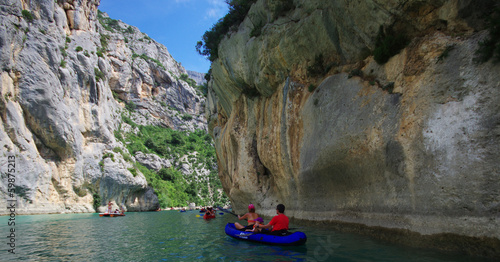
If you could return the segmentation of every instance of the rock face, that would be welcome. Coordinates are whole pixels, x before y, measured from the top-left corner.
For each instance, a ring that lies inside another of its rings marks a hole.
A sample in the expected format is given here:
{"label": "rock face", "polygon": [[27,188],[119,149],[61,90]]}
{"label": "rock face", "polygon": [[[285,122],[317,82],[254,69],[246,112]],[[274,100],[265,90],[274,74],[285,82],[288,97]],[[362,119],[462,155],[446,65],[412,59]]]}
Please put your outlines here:
{"label": "rock face", "polygon": [[[487,36],[482,18],[493,8],[493,1],[485,1],[477,5],[470,1],[294,1],[294,7],[278,16],[275,5],[281,1],[259,0],[252,7],[244,22],[220,42],[218,59],[212,63],[212,79],[209,85],[207,116],[210,130],[216,141],[220,179],[237,212],[243,212],[249,203],[255,203],[259,213],[272,216],[278,203],[284,203],[289,216],[298,219],[406,230],[420,236],[448,234],[465,238],[474,237],[491,239],[481,252],[458,244],[458,249],[495,256],[500,255],[500,173],[498,167],[500,156],[500,64],[473,62],[478,43]],[[407,46],[383,65],[376,63],[370,54],[375,48],[377,35],[380,30],[406,35],[410,40]],[[257,36],[252,32],[259,23],[264,24]]]}
{"label": "rock face", "polygon": [[188,75],[191,79],[195,80],[196,84],[198,85],[202,85],[208,82],[206,80],[205,77],[205,73],[201,73],[193,71],[187,70]]}
{"label": "rock face", "polygon": [[[158,199],[140,172],[135,176],[130,172],[134,165],[117,152],[128,152],[123,144],[115,139],[114,133],[120,126],[123,107],[127,105],[136,108],[132,116],[137,122],[153,124],[184,130],[192,130],[206,126],[203,111],[204,98],[197,95],[195,89],[178,78],[182,74],[187,74],[186,70],[172,58],[165,47],[155,42],[137,29],[98,13],[99,0],[70,0],[64,1],[0,1],[0,50],[1,82],[0,113],[2,121],[0,128],[0,158],[2,178],[0,185],[0,204],[5,206],[7,200],[16,200],[16,213],[22,214],[68,212],[94,212],[94,195],[100,195],[100,211],[110,201],[130,211],[152,210],[158,208]],[[8,160],[15,160],[15,181],[9,186],[7,175],[9,169]],[[179,113],[193,115],[190,121],[183,121]],[[1,209],[0,214],[5,214],[7,210]],[[13,188],[16,194],[9,194]]]}

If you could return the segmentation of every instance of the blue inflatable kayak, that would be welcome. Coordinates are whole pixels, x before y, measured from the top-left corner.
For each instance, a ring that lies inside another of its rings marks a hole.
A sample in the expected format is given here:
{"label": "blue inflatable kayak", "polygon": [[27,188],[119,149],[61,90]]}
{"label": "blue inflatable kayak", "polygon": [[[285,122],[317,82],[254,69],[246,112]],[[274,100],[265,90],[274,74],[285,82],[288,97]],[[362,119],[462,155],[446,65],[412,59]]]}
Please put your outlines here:
{"label": "blue inflatable kayak", "polygon": [[225,232],[227,235],[237,239],[255,242],[272,245],[281,245],[285,246],[300,245],[305,244],[307,239],[306,235],[302,232],[294,232],[284,236],[279,236],[261,233],[257,233],[242,231],[235,228],[234,223],[228,223],[225,228]]}

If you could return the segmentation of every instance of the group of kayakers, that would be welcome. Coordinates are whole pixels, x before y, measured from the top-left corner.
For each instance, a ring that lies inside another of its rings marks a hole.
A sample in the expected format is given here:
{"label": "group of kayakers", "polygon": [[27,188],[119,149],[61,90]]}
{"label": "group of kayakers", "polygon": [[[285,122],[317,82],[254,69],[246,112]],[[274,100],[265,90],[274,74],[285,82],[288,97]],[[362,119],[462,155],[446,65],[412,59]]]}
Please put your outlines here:
{"label": "group of kayakers", "polygon": [[[267,233],[273,235],[283,235],[287,233],[289,228],[289,218],[284,214],[285,210],[285,206],[282,204],[278,204],[276,207],[276,213],[277,215],[273,217],[269,223],[265,224],[263,218],[257,213],[253,204],[249,204],[247,213],[241,216],[237,215],[239,220],[247,220],[247,225],[245,226],[237,222],[234,223],[234,227],[239,230],[244,231],[259,233]],[[215,218],[215,210],[211,207],[201,208],[200,212],[205,212],[204,218]],[[225,210],[221,208],[221,210]]]}
{"label": "group of kayakers", "polygon": [[[264,232],[275,235],[280,235],[284,234],[288,231],[289,219],[284,213],[285,211],[285,206],[282,204],[278,204],[276,208],[276,216],[272,218],[268,224],[264,224],[263,218],[259,216],[259,214],[255,212],[255,207],[253,204],[249,204],[248,209],[248,213],[244,214],[243,216],[237,215],[239,220],[247,220],[248,225],[244,226],[239,223],[238,222],[234,223],[235,228],[239,230],[253,232]],[[112,203],[113,202],[109,201],[106,212],[107,213],[123,214],[125,210],[121,206],[119,211],[117,208],[114,212],[112,209]],[[204,218],[215,218],[215,212],[212,207],[202,208],[205,213]]]}
{"label": "group of kayakers", "polygon": [[289,218],[284,214],[285,210],[285,206],[282,204],[278,204],[276,208],[276,216],[272,218],[268,224],[264,224],[264,219],[258,215],[255,211],[255,207],[252,203],[248,207],[248,213],[242,216],[238,215],[238,220],[247,220],[248,225],[244,226],[237,222],[234,225],[236,229],[253,232],[265,232],[274,235],[282,235],[287,233],[289,228]]}
{"label": "group of kayakers", "polygon": [[201,212],[205,212],[205,213],[203,217],[204,219],[208,219],[215,218],[215,212],[213,208],[211,207],[206,207],[208,208],[203,208],[199,211]]}

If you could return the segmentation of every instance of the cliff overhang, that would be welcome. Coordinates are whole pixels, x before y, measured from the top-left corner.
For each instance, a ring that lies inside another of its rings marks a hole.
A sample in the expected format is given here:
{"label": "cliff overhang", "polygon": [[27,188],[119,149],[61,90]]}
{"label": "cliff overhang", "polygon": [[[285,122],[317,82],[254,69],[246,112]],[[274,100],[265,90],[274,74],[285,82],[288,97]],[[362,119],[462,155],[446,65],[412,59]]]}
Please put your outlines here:
{"label": "cliff overhang", "polygon": [[[272,4],[280,1],[262,0],[255,3],[237,30],[229,33],[220,43],[218,57],[213,63],[207,114],[210,130],[216,141],[220,178],[237,211],[243,212],[247,203],[254,203],[262,214],[272,216],[277,203],[284,203],[289,216],[300,220],[323,221],[408,230],[423,235],[454,234],[458,236],[492,239],[483,249],[495,250],[489,254],[499,255],[500,225],[498,219],[500,174],[497,169],[499,134],[499,65],[492,62],[478,63],[474,60],[479,44],[487,35],[484,18],[494,10],[494,2],[454,1],[366,1],[357,3],[337,1],[293,1],[295,7],[277,17],[273,12]],[[401,34],[404,44],[380,65],[372,55],[380,43],[391,42],[380,38],[391,36],[396,39]],[[263,25],[258,36],[253,31],[258,24]]]}

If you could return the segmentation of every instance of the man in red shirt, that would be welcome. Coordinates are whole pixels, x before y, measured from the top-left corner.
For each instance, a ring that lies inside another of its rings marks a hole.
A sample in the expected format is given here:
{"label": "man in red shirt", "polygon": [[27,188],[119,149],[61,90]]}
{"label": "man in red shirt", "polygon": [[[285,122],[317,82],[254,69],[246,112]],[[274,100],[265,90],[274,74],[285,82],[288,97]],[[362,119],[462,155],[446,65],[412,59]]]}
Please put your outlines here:
{"label": "man in red shirt", "polygon": [[282,204],[278,204],[276,209],[277,215],[278,216],[273,217],[271,221],[266,225],[262,225],[258,224],[257,227],[266,229],[272,227],[271,234],[275,235],[279,235],[286,234],[288,230],[289,220],[289,219],[285,214],[284,216],[285,206]]}

